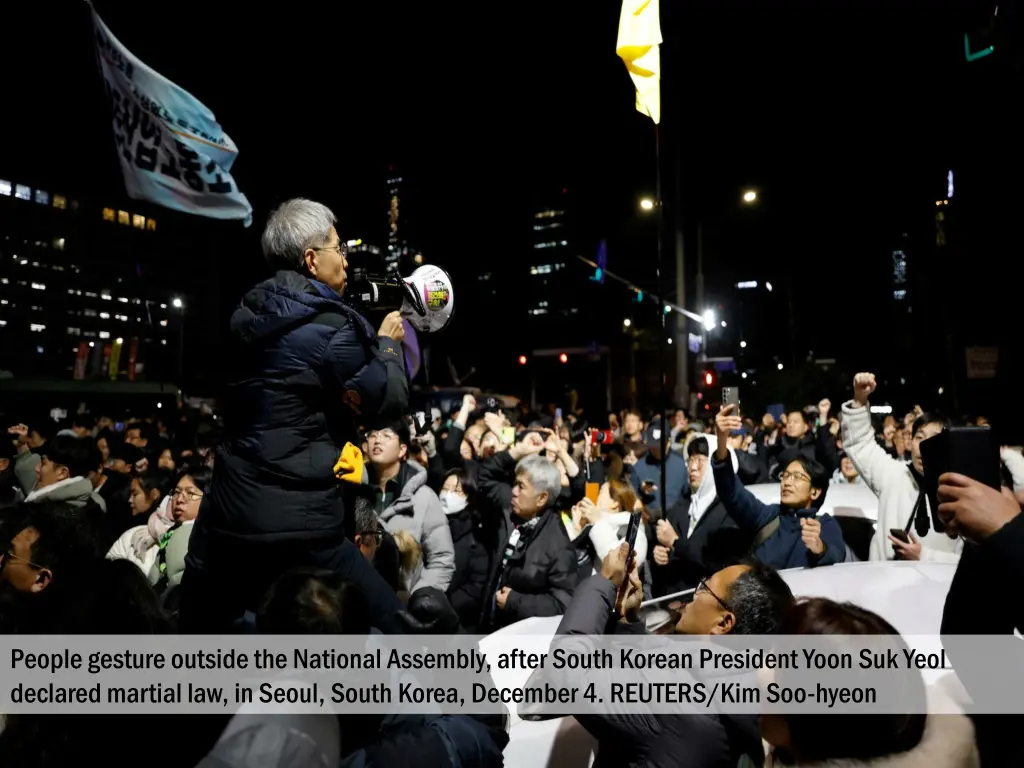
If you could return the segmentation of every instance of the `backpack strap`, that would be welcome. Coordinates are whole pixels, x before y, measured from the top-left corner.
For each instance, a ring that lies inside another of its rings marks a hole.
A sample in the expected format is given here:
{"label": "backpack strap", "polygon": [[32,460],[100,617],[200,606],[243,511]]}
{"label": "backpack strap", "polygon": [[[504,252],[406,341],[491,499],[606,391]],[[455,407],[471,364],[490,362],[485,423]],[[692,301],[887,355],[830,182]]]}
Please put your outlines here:
{"label": "backpack strap", "polygon": [[759,529],[754,536],[749,552],[751,555],[755,551],[773,535],[778,529],[780,525],[780,518],[777,516]]}

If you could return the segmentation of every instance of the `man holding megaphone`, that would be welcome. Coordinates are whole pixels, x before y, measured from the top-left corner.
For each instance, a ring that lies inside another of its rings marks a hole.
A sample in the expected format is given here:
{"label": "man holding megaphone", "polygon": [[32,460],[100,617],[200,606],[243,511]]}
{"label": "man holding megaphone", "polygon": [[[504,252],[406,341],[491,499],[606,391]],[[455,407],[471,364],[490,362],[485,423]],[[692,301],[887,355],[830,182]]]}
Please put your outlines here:
{"label": "man holding megaphone", "polygon": [[378,332],[343,300],[348,276],[345,246],[335,228],[335,215],[320,203],[293,198],[272,211],[262,236],[262,250],[275,275],[249,290],[231,317],[232,341],[223,361],[232,378],[225,399],[225,439],[217,454],[211,488],[207,491],[190,539],[183,582],[180,618],[182,631],[223,632],[247,610],[254,610],[267,587],[283,572],[298,565],[330,568],[364,588],[380,629],[396,629],[401,603],[346,536],[346,489],[364,481],[362,454],[355,448],[358,426],[382,419],[397,419],[408,407],[408,385],[402,353],[403,328],[401,312],[387,314]]}

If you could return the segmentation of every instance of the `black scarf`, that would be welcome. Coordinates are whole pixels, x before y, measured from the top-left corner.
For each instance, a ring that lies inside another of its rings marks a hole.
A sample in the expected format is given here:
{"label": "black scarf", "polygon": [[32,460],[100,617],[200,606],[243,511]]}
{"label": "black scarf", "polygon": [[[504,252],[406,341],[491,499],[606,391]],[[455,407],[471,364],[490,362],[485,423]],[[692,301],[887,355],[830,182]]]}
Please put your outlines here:
{"label": "black scarf", "polygon": [[937,512],[937,504],[933,503],[930,510],[931,523],[929,523],[929,514],[928,493],[925,483],[925,479],[914,467],[911,462],[908,467],[919,489],[919,494],[914,506],[912,514],[906,525],[905,529],[908,533],[912,524],[919,539],[928,534],[931,525],[938,534],[944,532],[945,527]]}

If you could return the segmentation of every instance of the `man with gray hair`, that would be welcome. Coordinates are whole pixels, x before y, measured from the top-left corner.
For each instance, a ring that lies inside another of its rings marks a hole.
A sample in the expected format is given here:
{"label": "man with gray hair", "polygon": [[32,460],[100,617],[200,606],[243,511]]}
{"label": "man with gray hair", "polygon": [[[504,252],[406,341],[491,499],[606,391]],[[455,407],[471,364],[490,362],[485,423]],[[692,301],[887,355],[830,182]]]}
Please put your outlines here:
{"label": "man with gray hair", "polygon": [[400,602],[345,534],[355,535],[345,488],[363,480],[362,458],[355,447],[358,424],[370,418],[398,417],[408,406],[408,385],[401,348],[404,333],[400,312],[388,314],[378,332],[343,300],[347,277],[346,249],[335,227],[335,216],[326,206],[302,198],[286,201],[270,214],[262,238],[263,253],[274,274],[246,294],[230,320],[233,339],[222,362],[233,378],[225,398],[225,439],[216,456],[213,479],[192,532],[182,587],[181,622],[183,631],[223,632],[247,610],[254,610],[266,589],[282,573],[294,567],[311,566],[332,569],[367,591],[377,627],[396,630]]}
{"label": "man with gray hair", "polygon": [[561,492],[561,473],[550,458],[539,454],[555,441],[547,441],[534,431],[507,451],[498,453],[479,464],[478,482],[481,492],[501,506],[503,516],[498,549],[493,559],[494,567],[485,595],[485,604],[480,626],[482,632],[495,630],[525,618],[561,615],[570,601],[578,578],[577,557],[556,504]]}

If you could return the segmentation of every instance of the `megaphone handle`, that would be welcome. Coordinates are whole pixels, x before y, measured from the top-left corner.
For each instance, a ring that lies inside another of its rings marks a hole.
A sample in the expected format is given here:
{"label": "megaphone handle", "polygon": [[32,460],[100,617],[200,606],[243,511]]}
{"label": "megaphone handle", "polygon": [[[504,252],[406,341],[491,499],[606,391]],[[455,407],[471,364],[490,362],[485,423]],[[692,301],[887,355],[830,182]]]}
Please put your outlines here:
{"label": "megaphone handle", "polygon": [[426,311],[422,299],[409,283],[403,281],[403,285],[405,286],[407,298],[415,311],[421,316],[426,316]]}

